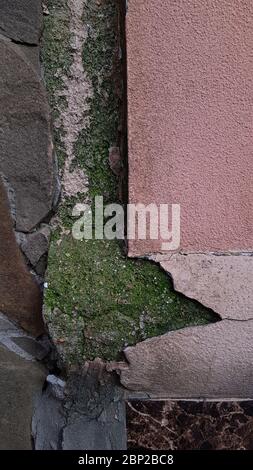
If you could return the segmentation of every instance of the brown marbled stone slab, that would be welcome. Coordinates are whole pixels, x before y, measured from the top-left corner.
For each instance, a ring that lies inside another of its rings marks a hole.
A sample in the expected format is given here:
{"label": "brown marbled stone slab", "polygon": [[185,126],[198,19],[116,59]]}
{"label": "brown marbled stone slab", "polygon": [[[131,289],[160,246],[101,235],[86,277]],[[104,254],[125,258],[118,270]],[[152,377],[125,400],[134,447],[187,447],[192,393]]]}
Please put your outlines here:
{"label": "brown marbled stone slab", "polygon": [[173,450],[253,450],[253,401],[229,402],[185,401],[149,401],[132,401],[127,403],[127,417],[128,449]]}

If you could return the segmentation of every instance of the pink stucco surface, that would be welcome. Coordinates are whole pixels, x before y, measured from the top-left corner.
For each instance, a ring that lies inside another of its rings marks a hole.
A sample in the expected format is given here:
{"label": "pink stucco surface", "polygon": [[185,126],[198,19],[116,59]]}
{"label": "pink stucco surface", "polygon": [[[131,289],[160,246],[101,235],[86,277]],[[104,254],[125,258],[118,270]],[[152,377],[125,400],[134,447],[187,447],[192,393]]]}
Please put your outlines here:
{"label": "pink stucco surface", "polygon": [[[146,204],[155,203],[181,204],[181,241],[180,250],[187,252],[206,252],[247,251],[253,249],[253,44],[253,0],[129,0],[126,25],[127,35],[129,171],[129,202]],[[129,255],[139,255],[160,251],[160,241],[129,241]]]}

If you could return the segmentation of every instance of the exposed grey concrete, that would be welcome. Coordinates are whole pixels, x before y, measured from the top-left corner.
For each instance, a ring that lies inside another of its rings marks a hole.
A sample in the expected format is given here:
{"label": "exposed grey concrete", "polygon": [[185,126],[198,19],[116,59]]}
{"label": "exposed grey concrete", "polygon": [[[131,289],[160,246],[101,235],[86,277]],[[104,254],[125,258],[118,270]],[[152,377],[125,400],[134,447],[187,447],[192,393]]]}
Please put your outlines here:
{"label": "exposed grey concrete", "polygon": [[150,339],[131,347],[126,348],[125,353],[128,364],[124,366],[120,372],[121,383],[130,390],[143,391],[151,396],[173,398],[247,398],[251,398],[253,394],[253,321],[237,321],[226,320],[202,327],[192,327],[170,332],[160,337]]}
{"label": "exposed grey concrete", "polygon": [[36,402],[41,393],[44,382],[46,377],[46,373],[43,367],[37,363],[28,361],[19,357],[14,353],[0,346],[0,450],[27,450],[32,449],[31,428],[32,418]]}

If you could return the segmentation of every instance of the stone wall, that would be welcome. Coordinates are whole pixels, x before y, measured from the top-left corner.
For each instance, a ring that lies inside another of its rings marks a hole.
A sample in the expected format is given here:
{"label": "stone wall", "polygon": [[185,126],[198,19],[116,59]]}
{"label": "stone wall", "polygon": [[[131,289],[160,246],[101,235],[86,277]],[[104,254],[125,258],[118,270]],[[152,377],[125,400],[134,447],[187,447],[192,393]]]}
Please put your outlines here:
{"label": "stone wall", "polygon": [[47,224],[59,197],[59,189],[51,130],[51,117],[43,81],[39,57],[39,43],[42,31],[42,12],[40,1],[18,1],[1,1],[0,40],[0,74],[1,78],[0,93],[1,119],[0,151],[1,199],[1,223],[0,232],[1,246],[0,257],[1,261],[0,280],[1,311],[9,315],[28,331],[37,336],[43,333],[44,329],[41,314],[42,297],[41,290],[45,266],[45,255],[48,249],[49,231]]}
{"label": "stone wall", "polygon": [[76,216],[71,215],[76,204],[87,204],[94,210],[94,196],[103,196],[104,203],[127,202],[126,185],[127,162],[126,141],[126,65],[124,25],[125,21],[125,3],[115,0],[91,1],[87,2],[60,0],[56,1],[47,1],[48,13],[44,21],[45,26],[42,44],[42,57],[46,83],[54,119],[54,136],[62,189],[61,203],[53,223],[53,236],[50,248],[47,275],[47,285],[44,298],[46,320],[61,357],[68,364],[81,364],[85,359],[94,360],[97,356],[106,360],[119,359],[124,346],[135,344],[139,341],[187,325],[205,324],[218,319],[213,312],[175,293],[168,276],[154,264],[143,260],[128,260],[124,244],[114,240],[75,240],[71,232],[74,222],[78,223],[78,205]]}
{"label": "stone wall", "polygon": [[221,398],[252,397],[252,379],[253,375],[251,342],[252,334],[253,281],[252,192],[252,79],[252,41],[253,10],[251,1],[189,1],[172,2],[149,0],[129,0],[126,25],[128,58],[129,197],[131,203],[158,204],[166,203],[180,205],[180,244],[168,253],[161,248],[161,240],[129,240],[129,256],[145,256],[159,263],[171,276],[176,290],[210,308],[219,315],[222,321],[209,326],[188,328],[145,341],[124,350],[129,366],[121,375],[122,383],[131,389],[144,389],[147,393],[162,396],[195,398],[199,396]]}
{"label": "stone wall", "polygon": [[39,44],[42,31],[42,12],[41,3],[36,0],[1,0],[0,5],[0,194],[0,367],[0,393],[1,397],[0,410],[0,449],[32,449],[31,423],[36,402],[42,392],[48,370],[40,363],[50,352],[49,342],[46,346],[45,326],[42,317],[42,288],[50,233],[48,222],[57,202],[59,191],[56,164],[53,148],[50,111],[43,80],[39,56]]}

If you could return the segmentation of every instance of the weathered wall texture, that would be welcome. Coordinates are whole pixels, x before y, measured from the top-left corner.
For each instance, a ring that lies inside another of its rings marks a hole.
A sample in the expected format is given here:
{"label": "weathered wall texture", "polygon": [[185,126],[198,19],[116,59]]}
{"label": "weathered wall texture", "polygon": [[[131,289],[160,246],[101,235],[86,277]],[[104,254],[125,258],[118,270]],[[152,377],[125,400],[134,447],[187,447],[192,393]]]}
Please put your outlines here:
{"label": "weathered wall texture", "polygon": [[1,346],[0,349],[0,409],[1,413],[0,418],[0,450],[32,450],[31,427],[32,418],[36,402],[41,392],[46,376],[44,369],[34,362],[23,359],[13,352],[11,352]]}
{"label": "weathered wall texture", "polygon": [[41,2],[38,0],[1,0],[0,5],[1,9],[0,26],[0,33],[16,42],[26,45],[33,45],[38,46],[39,41],[42,28],[42,13]]}
{"label": "weathered wall texture", "polygon": [[253,369],[252,365],[253,359],[252,339],[253,329],[253,321],[240,322],[225,320],[224,321],[202,327],[185,328],[176,332],[171,332],[158,338],[153,338],[145,341],[132,348],[126,348],[125,353],[129,367],[121,370],[121,382],[125,387],[135,390],[142,390],[152,396],[186,398],[197,398],[201,397],[210,398],[252,398]]}
{"label": "weathered wall texture", "polygon": [[[252,235],[250,216],[252,209],[251,158],[252,104],[252,28],[253,8],[250,2],[208,1],[129,0],[127,13],[129,161],[129,202],[180,203],[182,211],[182,242],[179,254],[160,254],[160,245],[138,242],[129,243],[129,256],[146,255],[162,267],[148,261],[129,259],[115,240],[75,240],[70,231],[76,219],[72,211],[77,203],[87,203],[92,210],[94,196],[104,196],[104,203],[121,202],[125,195],[126,159],[122,153],[125,136],[124,61],[125,46],[123,29],[125,2],[117,0],[0,0],[0,386],[0,448],[32,449],[32,442],[36,449],[125,448],[124,395],[111,372],[119,369],[121,382],[126,388],[153,396],[182,397],[248,398],[252,393],[253,376],[252,323]],[[44,382],[49,370],[37,362],[42,361],[50,368],[75,365],[67,383],[51,374]],[[45,332],[48,328],[59,355],[56,360]],[[108,364],[94,358],[121,360],[124,347],[126,362]],[[201,304],[175,293],[167,273],[172,275],[175,288]],[[51,229],[53,233],[50,248],[46,283],[44,279]],[[54,148],[57,154],[62,188],[59,202],[60,190]],[[42,12],[45,26],[41,48]],[[43,285],[44,290],[44,324],[42,314]]]}
{"label": "weathered wall texture", "polygon": [[253,418],[252,413],[253,401],[231,402],[183,401],[142,401],[127,402],[128,449],[173,450],[252,450],[253,428]]}
{"label": "weathered wall texture", "polygon": [[161,241],[129,241],[129,256],[147,256],[159,263],[172,277],[175,289],[214,310],[224,321],[211,326],[187,329],[148,340],[124,351],[130,367],[121,371],[121,381],[125,386],[155,395],[188,397],[207,396],[245,397],[252,396],[253,369],[251,348],[253,308],[253,256],[252,213],[253,205],[252,182],[253,167],[252,152],[252,89],[253,6],[251,1],[201,1],[129,0],[127,18],[129,163],[129,202],[181,204],[181,243],[177,253],[161,253]]}
{"label": "weathered wall texture", "polygon": [[89,364],[87,363],[77,372],[71,372],[67,383],[51,375],[47,379],[47,387],[37,405],[33,419],[32,427],[35,449],[40,450],[122,450],[126,448],[126,432],[124,395],[123,390],[115,381],[115,377],[106,373],[105,366],[101,361],[97,360]]}
{"label": "weathered wall texture", "polygon": [[22,327],[36,335],[41,334],[44,330],[41,314],[41,310],[42,302],[40,288],[34,281],[28,271],[20,251],[16,242],[13,230],[13,223],[9,211],[9,207],[4,186],[0,180],[0,214],[1,218],[0,239],[0,311],[4,312],[9,315],[12,319],[17,321]]}
{"label": "weathered wall texture", "polygon": [[[253,6],[251,1],[208,0],[204,2],[200,0],[175,2],[163,0],[129,0],[128,5],[127,23],[129,140],[129,202],[181,204],[181,250],[195,252],[249,251],[253,249],[253,240],[251,218],[253,207],[252,114],[253,66],[252,47]],[[139,255],[160,251],[160,243],[135,241],[130,243],[130,253]]]}
{"label": "weathered wall texture", "polygon": [[168,331],[188,325],[204,324],[217,319],[209,310],[176,294],[167,275],[153,263],[136,260],[129,260],[117,240],[75,240],[71,232],[74,222],[82,229],[82,217],[71,215],[76,203],[86,203],[94,210],[94,196],[103,196],[105,203],[121,202],[124,194],[126,163],[124,159],[124,143],[126,131],[125,112],[126,100],[124,84],[125,54],[124,30],[125,12],[125,3],[117,0],[88,1],[74,0],[47,0],[46,4],[48,13],[44,19],[44,30],[42,44],[42,59],[45,79],[53,115],[55,147],[59,163],[59,172],[62,185],[62,196],[60,205],[52,224],[53,234],[49,255],[44,303],[45,318],[60,354],[66,363],[79,363],[99,357],[109,360],[118,358],[125,346]]}

